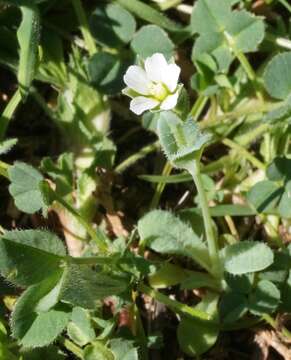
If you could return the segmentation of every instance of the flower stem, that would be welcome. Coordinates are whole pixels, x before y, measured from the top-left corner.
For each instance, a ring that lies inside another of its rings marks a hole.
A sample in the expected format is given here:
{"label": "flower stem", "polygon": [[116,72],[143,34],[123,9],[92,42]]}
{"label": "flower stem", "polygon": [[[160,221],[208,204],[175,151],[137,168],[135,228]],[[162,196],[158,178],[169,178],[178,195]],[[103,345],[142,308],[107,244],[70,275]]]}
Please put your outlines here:
{"label": "flower stem", "polygon": [[153,143],[144,147],[136,153],[132,155],[126,159],[115,168],[115,171],[118,173],[122,173],[129,167],[133,165],[139,160],[143,158],[147,155],[159,149],[160,146],[158,141],[157,141]]}
{"label": "flower stem", "polygon": [[218,278],[222,278],[222,269],[219,254],[219,250],[216,237],[214,231],[208,203],[201,176],[199,162],[195,160],[192,164],[193,164],[189,171],[192,176],[198,192],[205,230],[208,247],[209,255],[212,266],[212,274]]}
{"label": "flower stem", "polygon": [[80,25],[80,29],[81,31],[88,51],[91,56],[97,52],[97,48],[94,40],[89,29],[89,27],[86,15],[82,5],[81,0],[72,0],[72,3],[77,17]]}
{"label": "flower stem", "polygon": [[4,138],[8,125],[12,117],[21,101],[21,96],[20,91],[18,88],[6,106],[0,118],[0,141]]}
{"label": "flower stem", "polygon": [[198,320],[207,321],[211,321],[211,319],[210,315],[205,312],[202,311],[181,303],[175,300],[170,299],[169,297],[149,287],[144,284],[139,284],[138,286],[138,290],[143,293],[151,297],[167,306],[173,310],[181,314],[189,316]]}
{"label": "flower stem", "polygon": [[[155,209],[158,205],[162,194],[165,188],[166,184],[166,183],[162,181],[157,184],[154,195],[152,199],[150,207],[151,209]],[[164,167],[162,172],[162,176],[169,176],[173,168],[173,167],[169,161],[167,161]]]}

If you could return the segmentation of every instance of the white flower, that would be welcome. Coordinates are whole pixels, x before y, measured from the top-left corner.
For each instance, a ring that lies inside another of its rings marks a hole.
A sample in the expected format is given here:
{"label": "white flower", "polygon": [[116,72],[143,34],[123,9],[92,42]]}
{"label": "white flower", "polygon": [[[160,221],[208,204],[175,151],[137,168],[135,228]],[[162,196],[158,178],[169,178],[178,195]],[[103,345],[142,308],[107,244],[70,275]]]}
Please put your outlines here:
{"label": "white flower", "polygon": [[157,53],[147,58],[144,63],[144,68],[136,65],[130,66],[124,76],[124,82],[128,87],[123,90],[123,94],[131,97],[130,108],[135,114],[139,115],[148,110],[170,110],[176,106],[181,87],[177,84],[181,69],[175,64],[168,64],[163,54]]}

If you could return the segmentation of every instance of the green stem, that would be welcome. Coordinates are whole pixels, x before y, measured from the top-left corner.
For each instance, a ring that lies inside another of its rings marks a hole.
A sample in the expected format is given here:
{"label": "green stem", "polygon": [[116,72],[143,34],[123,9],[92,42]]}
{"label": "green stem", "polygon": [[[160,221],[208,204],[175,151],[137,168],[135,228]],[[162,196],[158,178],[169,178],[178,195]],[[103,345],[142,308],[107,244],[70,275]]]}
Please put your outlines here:
{"label": "green stem", "polygon": [[248,160],[257,168],[263,170],[265,170],[265,165],[254,156],[247,150],[242,146],[231,140],[227,138],[222,140],[222,143],[232,149],[237,151],[237,152],[243,156]]}
{"label": "green stem", "polygon": [[[161,198],[161,196],[165,188],[166,184],[166,182],[162,182],[162,181],[157,184],[154,195],[152,199],[150,207],[151,209],[155,209],[158,205]],[[169,176],[173,168],[170,162],[168,161],[167,161],[163,169],[162,176]]]}
{"label": "green stem", "polygon": [[193,117],[194,120],[197,121],[203,110],[208,100],[208,97],[204,96],[199,96],[193,106],[190,112],[190,113]]}
{"label": "green stem", "polygon": [[12,117],[21,101],[21,94],[19,89],[16,90],[16,91],[5,108],[0,118],[0,142],[5,136],[5,134],[9,123],[12,118]]}
{"label": "green stem", "polygon": [[85,228],[87,232],[94,241],[95,241],[101,252],[107,252],[108,248],[106,242],[105,242],[102,234],[98,229],[94,229],[79,213],[78,211],[77,211],[67,202],[55,192],[51,189],[49,190],[51,194],[53,199],[63,206],[66,210],[74,216],[81,225]]}
{"label": "green stem", "polygon": [[[272,318],[269,314],[263,314],[262,319],[265,321],[277,331],[278,331],[278,325],[276,320]],[[284,327],[280,327],[281,332],[283,336],[289,339],[291,339],[291,333],[288,329],[283,326]]]}
{"label": "green stem", "polygon": [[138,290],[143,293],[151,297],[167,306],[176,312],[185,315],[190,316],[198,320],[207,321],[211,321],[211,316],[205,312],[202,311],[181,303],[175,300],[170,299],[169,297],[149,287],[144,284],[139,284],[138,286]]}
{"label": "green stem", "polygon": [[212,266],[212,274],[218,278],[222,278],[222,271],[221,264],[219,256],[219,250],[217,240],[214,231],[206,194],[204,189],[200,171],[200,166],[198,161],[193,161],[193,164],[189,171],[192,176],[198,192],[205,230],[208,247],[209,255]]}
{"label": "green stem", "polygon": [[8,180],[9,178],[8,171],[9,165],[1,161],[0,162],[0,175],[7,178]]}
{"label": "green stem", "polygon": [[291,5],[289,4],[288,4],[286,0],[278,0],[278,2],[280,2],[291,14]]}
{"label": "green stem", "polygon": [[78,346],[71,341],[65,338],[64,337],[63,342],[64,347],[80,359],[84,359],[83,352],[83,350]]}
{"label": "green stem", "polygon": [[161,3],[158,3],[158,7],[159,7],[161,11],[165,11],[169,9],[177,6],[183,2],[183,0],[167,0]]}
{"label": "green stem", "polygon": [[82,5],[81,0],[72,0],[72,3],[77,17],[80,25],[80,29],[81,31],[88,51],[91,56],[95,54],[97,51],[97,47],[89,29],[89,27],[86,15]]}
{"label": "green stem", "polygon": [[123,173],[127,168],[133,165],[139,160],[143,158],[147,155],[159,149],[160,146],[158,141],[154,143],[146,146],[144,147],[136,153],[132,155],[125,160],[121,163],[115,168],[115,171],[119,173]]}

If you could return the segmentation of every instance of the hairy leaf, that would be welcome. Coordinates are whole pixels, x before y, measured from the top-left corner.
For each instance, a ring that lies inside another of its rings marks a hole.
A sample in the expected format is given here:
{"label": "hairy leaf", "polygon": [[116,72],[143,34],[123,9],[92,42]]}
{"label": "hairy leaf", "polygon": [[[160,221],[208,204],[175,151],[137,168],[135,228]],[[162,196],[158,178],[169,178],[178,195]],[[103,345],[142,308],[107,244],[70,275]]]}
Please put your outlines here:
{"label": "hairy leaf", "polygon": [[169,59],[173,55],[174,45],[164,30],[155,25],[146,25],[141,28],[135,35],[131,43],[131,46],[135,53],[144,59],[158,52],[163,54]]}
{"label": "hairy leaf", "polygon": [[138,230],[143,243],[152,249],[162,254],[173,254],[190,257],[204,268],[209,269],[209,258],[207,248],[200,238],[194,233],[191,227],[169,212],[160,210],[153,210],[142,218],[138,223]]}
{"label": "hairy leaf", "polygon": [[8,280],[15,284],[22,286],[27,286],[41,281],[59,271],[62,260],[62,258],[66,253],[64,246],[60,239],[52,233],[46,231],[36,230],[26,230],[20,231],[16,230],[14,231],[6,232],[0,239],[0,270],[2,275]]}
{"label": "hairy leaf", "polygon": [[231,245],[223,249],[224,265],[226,271],[232,274],[236,275],[245,274],[253,272],[260,271],[268,267],[273,263],[274,257],[272,250],[265,244],[257,241],[242,241],[242,242]]}
{"label": "hairy leaf", "polygon": [[264,84],[269,94],[276,99],[280,99],[284,100],[291,92],[291,76],[290,72],[291,62],[291,52],[284,52],[286,53],[281,53],[277,55],[270,61],[265,70],[263,78],[264,80]]}
{"label": "hairy leaf", "polygon": [[44,179],[42,175],[34,168],[31,166],[21,162],[15,162],[13,166],[9,167],[8,173],[11,183],[9,187],[9,192],[13,197],[16,205],[18,209],[24,212],[31,214],[41,209],[46,212],[46,206],[43,200],[43,197],[40,190],[40,184]]}
{"label": "hairy leaf", "polygon": [[[48,278],[41,283],[32,286],[25,291],[18,300],[12,314],[11,323],[13,336],[19,340],[24,347],[39,347],[46,346],[53,342],[59,334],[63,331],[69,320],[70,314],[64,310],[55,308],[55,309],[48,308],[44,311],[40,311],[39,306],[40,301],[47,295],[48,295],[57,284],[59,280],[59,276]],[[54,305],[58,300],[58,292],[56,292],[51,300],[51,305]]]}
{"label": "hairy leaf", "polygon": [[22,13],[22,21],[20,26],[17,32],[17,36],[20,47],[20,55],[18,73],[18,80],[22,97],[26,97],[32,82],[35,76],[36,69],[38,58],[38,49],[40,33],[40,16],[39,11],[37,6],[29,2],[25,2],[20,8]]}

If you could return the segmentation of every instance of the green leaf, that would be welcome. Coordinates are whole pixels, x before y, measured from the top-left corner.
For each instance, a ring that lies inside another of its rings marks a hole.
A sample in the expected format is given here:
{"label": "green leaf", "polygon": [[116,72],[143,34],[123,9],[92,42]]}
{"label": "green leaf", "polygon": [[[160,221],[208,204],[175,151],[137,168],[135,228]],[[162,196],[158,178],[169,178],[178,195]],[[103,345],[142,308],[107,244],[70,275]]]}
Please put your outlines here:
{"label": "green leaf", "polygon": [[281,157],[276,157],[268,167],[266,173],[267,176],[269,180],[274,181],[288,180],[291,179],[291,159],[288,158],[284,156],[279,156]]}
{"label": "green leaf", "polygon": [[240,318],[247,312],[248,308],[248,304],[246,296],[242,294],[230,292],[231,293],[226,293],[222,295],[221,300],[219,306],[219,311],[221,319],[224,323],[232,323],[236,321]]}
{"label": "green leaf", "polygon": [[161,210],[153,210],[144,216],[138,223],[138,231],[143,243],[144,244],[154,250],[162,254],[172,254],[190,257],[199,264],[206,269],[209,269],[209,257],[206,245],[202,241],[193,231],[192,228],[169,212]]}
{"label": "green leaf", "polygon": [[39,348],[28,351],[26,350],[28,349],[24,349],[21,352],[22,357],[21,360],[37,360],[41,359],[50,360],[63,360],[67,359],[67,358],[63,352],[56,346],[51,345],[47,347],[39,349]]}
{"label": "green leaf", "polygon": [[27,286],[41,281],[59,271],[62,260],[66,253],[64,246],[60,239],[55,235],[47,231],[35,230],[27,230],[19,231],[15,230],[15,231],[6,232],[0,239],[0,270],[2,275],[8,280],[16,285]]}
{"label": "green leaf", "polygon": [[118,3],[136,16],[148,22],[156,25],[169,31],[180,31],[181,27],[176,23],[168,18],[162,13],[156,10],[150,6],[141,1],[137,0],[116,0]]}
{"label": "green leaf", "polygon": [[58,300],[59,293],[55,292],[52,297],[50,303],[50,307],[41,312],[41,300],[50,293],[52,293],[53,287],[58,286],[59,276],[51,277],[38,284],[29,287],[21,296],[18,300],[14,309],[11,320],[12,331],[12,335],[19,340],[24,347],[39,347],[46,346],[53,342],[66,326],[69,320],[70,315],[69,313],[57,308],[53,309],[51,308]]}
{"label": "green leaf", "polygon": [[172,112],[168,111],[162,111],[158,123],[158,133],[163,150],[168,159],[175,167],[188,169],[189,165],[193,165],[193,160],[200,160],[201,155],[204,148],[211,138],[210,134],[201,132],[198,126],[191,117],[184,122],[176,115]]}
{"label": "green leaf", "polygon": [[284,218],[291,218],[291,180],[289,180],[285,186],[284,192],[280,200],[278,207],[278,211],[280,215]]}
{"label": "green leaf", "polygon": [[87,346],[84,350],[84,360],[115,360],[115,357],[111,351],[101,342],[94,342],[94,344],[90,345]]}
{"label": "green leaf", "polygon": [[272,124],[277,124],[290,123],[291,121],[291,96],[290,94],[282,104],[275,109],[266,114],[263,118],[263,121],[268,122]]}
{"label": "green leaf", "polygon": [[272,250],[265,244],[257,241],[244,241],[228,246],[223,249],[224,266],[226,271],[232,274],[237,275],[245,274],[263,270],[269,266],[273,263],[274,257]]}
{"label": "green leaf", "polygon": [[[204,322],[184,317],[182,317],[177,331],[178,341],[182,349],[187,355],[192,356],[198,356],[204,353],[212,347],[215,343],[217,339],[219,332],[219,327],[217,323],[211,322]],[[207,295],[195,308],[206,312],[216,318],[217,312],[217,303],[218,299],[217,296]]]}
{"label": "green leaf", "polygon": [[129,12],[119,5],[115,3],[111,3],[103,7],[99,5],[94,11],[91,16],[90,21],[90,26],[92,34],[97,42],[102,45],[112,48],[119,47],[130,42],[135,32],[136,28],[136,23],[134,18]]}
{"label": "green leaf", "polygon": [[225,275],[225,280],[227,284],[232,291],[236,293],[245,294],[247,294],[251,292],[254,280],[254,278],[253,274],[246,274],[237,276],[227,273]]}
{"label": "green leaf", "polygon": [[167,287],[176,285],[184,281],[189,277],[188,273],[186,271],[179,267],[169,263],[165,263],[155,272],[152,274],[148,276],[149,284],[154,288],[167,288]]}
{"label": "green leaf", "polygon": [[123,338],[116,338],[111,340],[110,341],[110,347],[115,357],[115,360],[139,360],[138,351],[138,349],[134,346],[134,342]]}
{"label": "green leaf", "polygon": [[88,67],[90,80],[93,86],[99,91],[105,94],[115,94],[121,91],[124,86],[123,79],[124,74],[128,64],[125,61],[121,62],[118,56],[114,55],[104,52],[99,52],[94,54],[89,61]]}
{"label": "green leaf", "polygon": [[58,87],[65,88],[67,84],[68,77],[67,70],[64,57],[64,52],[62,40],[60,36],[59,36],[50,29],[48,30],[42,31],[41,42],[41,61],[37,70],[37,79],[53,84]]}
{"label": "green leaf", "polygon": [[34,5],[27,2],[20,6],[22,14],[22,21],[19,28],[17,32],[17,37],[20,47],[20,55],[18,71],[18,80],[22,96],[24,99],[27,95],[32,82],[35,76],[38,58],[38,49],[40,34],[40,16],[38,8]]}
{"label": "green leaf", "polygon": [[13,197],[16,205],[18,209],[22,211],[27,213],[32,214],[41,209],[46,212],[46,206],[44,202],[43,197],[40,190],[40,184],[44,179],[42,175],[36,169],[31,166],[21,162],[15,162],[14,165],[9,167],[8,172],[11,183],[9,187],[9,192]]}
{"label": "green leaf", "polygon": [[116,295],[126,290],[129,284],[125,279],[113,275],[98,273],[85,265],[75,265],[71,264],[66,270],[61,299],[74,305],[89,309],[94,309],[98,304],[101,299],[112,295]]}
{"label": "green leaf", "polygon": [[265,70],[263,77],[265,87],[269,94],[274,98],[284,100],[291,92],[291,76],[290,72],[291,60],[291,52],[284,52],[286,53],[281,53],[277,55],[270,61]]}
{"label": "green leaf", "polygon": [[72,340],[73,342],[82,347],[95,339],[96,335],[90,319],[90,315],[88,311],[84,309],[79,307],[75,307],[72,312],[71,320],[68,325],[67,330],[68,335]]}
{"label": "green leaf", "polygon": [[18,140],[19,139],[13,138],[15,139],[9,139],[4,141],[0,141],[0,155],[6,154],[7,153],[17,144]]}
{"label": "green leaf", "polygon": [[158,52],[164,54],[167,59],[172,58],[174,51],[174,44],[170,39],[165,31],[159,27],[155,25],[146,25],[141,28],[135,35],[131,43],[131,46],[134,52],[138,55],[143,59],[144,59]]}
{"label": "green leaf", "polygon": [[200,35],[193,48],[192,56],[194,61],[201,61],[205,56],[210,55],[214,58],[217,63],[217,70],[222,71],[227,71],[236,53],[239,52],[247,53],[256,51],[258,46],[262,41],[264,37],[264,24],[263,20],[244,10],[236,11],[231,11],[231,2],[227,0],[221,0],[217,2],[210,0],[198,0],[194,6],[191,18],[191,26],[192,30]]}
{"label": "green leaf", "polygon": [[249,301],[249,309],[253,314],[257,315],[261,315],[265,313],[271,313],[275,311],[279,304],[280,300],[280,292],[276,286],[271,282],[267,280],[259,281],[253,294],[251,294]]}
{"label": "green leaf", "polygon": [[249,202],[253,205],[256,210],[260,213],[266,212],[272,210],[276,207],[281,196],[283,192],[283,188],[272,181],[267,180],[256,183],[247,194],[247,198]]}

